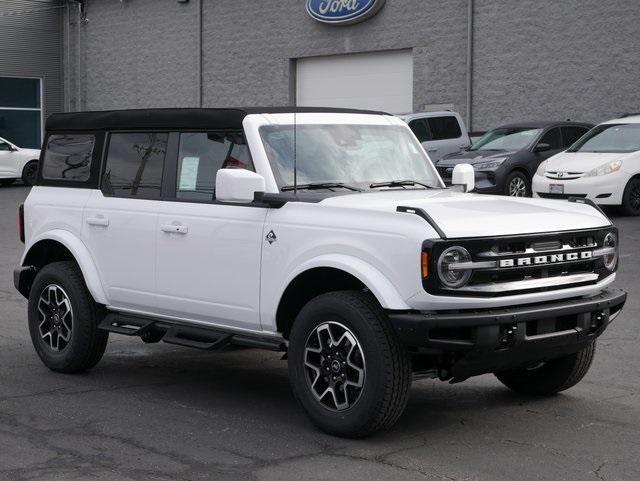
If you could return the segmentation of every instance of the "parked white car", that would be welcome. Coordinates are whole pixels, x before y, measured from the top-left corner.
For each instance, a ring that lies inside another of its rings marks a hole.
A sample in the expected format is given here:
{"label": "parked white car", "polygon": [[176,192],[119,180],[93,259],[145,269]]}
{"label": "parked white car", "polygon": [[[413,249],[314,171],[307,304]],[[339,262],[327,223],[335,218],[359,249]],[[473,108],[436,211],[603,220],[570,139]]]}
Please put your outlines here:
{"label": "parked white car", "polygon": [[593,128],[567,150],[552,157],[540,165],[533,180],[533,197],[557,199],[566,199],[572,197],[587,199],[602,205],[614,205],[621,206],[627,215],[640,215],[640,115],[632,115],[605,122]]}
{"label": "parked white car", "polygon": [[433,112],[427,112],[399,115],[398,117],[407,123],[422,145],[432,162],[436,162],[446,155],[459,152],[466,149],[471,145],[471,141],[464,123],[461,116],[457,112],[449,111],[435,111]]}
{"label": "parked white car", "polygon": [[40,154],[40,150],[34,149],[21,148],[12,143],[7,140],[0,137],[0,186],[10,185],[18,179],[22,179],[25,184],[30,185],[34,185],[38,161]]}
{"label": "parked white car", "polygon": [[15,288],[29,299],[27,318],[34,348],[46,366],[55,371],[71,373],[91,369],[102,357],[110,333],[138,336],[145,342],[163,342],[210,350],[236,345],[285,351],[293,392],[313,422],[329,433],[357,438],[394,424],[405,407],[413,375],[456,383],[479,374],[494,373],[507,387],[521,393],[548,395],[573,387],[586,374],[594,354],[596,339],[622,310],[627,294],[612,287],[618,266],[617,229],[601,211],[583,203],[472,194],[475,172],[469,164],[455,166],[452,177],[453,188],[447,188],[406,124],[396,117],[370,112],[286,107],[266,109],[164,109],[55,114],[48,119],[45,148],[36,183],[21,209],[19,226],[26,249],[14,273]]}

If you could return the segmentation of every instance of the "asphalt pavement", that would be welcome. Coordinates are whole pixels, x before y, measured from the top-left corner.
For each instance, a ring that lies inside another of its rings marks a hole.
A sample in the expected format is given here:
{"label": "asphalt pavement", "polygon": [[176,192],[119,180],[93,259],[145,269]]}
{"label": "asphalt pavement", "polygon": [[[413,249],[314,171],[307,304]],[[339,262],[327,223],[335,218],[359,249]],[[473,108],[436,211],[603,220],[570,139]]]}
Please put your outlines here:
{"label": "asphalt pavement", "polygon": [[23,251],[16,232],[17,205],[27,196],[27,187],[0,187],[0,480],[268,480],[281,481],[470,480],[503,481],[526,480],[640,480],[640,351],[639,347],[640,291],[640,218],[613,217],[621,232],[622,254],[617,286],[630,292],[626,308],[600,339],[593,367],[579,386],[551,398],[530,398],[511,393],[489,374],[455,385],[430,380],[414,382],[407,410],[394,429],[357,442],[328,436],[313,427],[295,401],[288,385],[286,364],[277,353],[250,350],[210,353],[160,343],[148,345],[138,340],[112,335],[104,359],[91,372],[80,375],[55,374],[42,366],[30,343],[26,320],[26,301],[13,289],[12,270]]}

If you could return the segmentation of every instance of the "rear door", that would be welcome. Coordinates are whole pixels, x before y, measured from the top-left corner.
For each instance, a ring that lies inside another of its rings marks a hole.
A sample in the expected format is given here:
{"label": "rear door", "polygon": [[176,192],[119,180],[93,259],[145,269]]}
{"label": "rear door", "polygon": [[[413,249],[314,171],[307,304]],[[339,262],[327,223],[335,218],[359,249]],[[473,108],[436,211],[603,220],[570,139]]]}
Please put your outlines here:
{"label": "rear door", "polygon": [[263,241],[263,230],[267,209],[250,205],[231,205],[215,201],[215,177],[220,168],[244,168],[253,170],[251,158],[242,132],[222,131],[203,132],[183,132],[179,134],[177,162],[172,163],[167,180],[168,195],[159,214],[156,232],[157,286],[159,314],[185,318],[214,325],[255,330],[260,330],[259,305],[261,252]]}
{"label": "rear door", "polygon": [[156,311],[156,277],[155,268],[157,217],[162,205],[160,201],[162,181],[165,160],[169,147],[169,134],[165,132],[120,132],[109,134],[104,171],[102,177],[101,190],[94,190],[84,209],[82,237],[94,260],[110,305],[118,309],[151,312]]}
{"label": "rear door", "polygon": [[449,154],[458,152],[468,147],[470,143],[466,130],[461,121],[455,114],[443,115],[425,118],[432,139],[422,144],[433,162],[434,162]]}

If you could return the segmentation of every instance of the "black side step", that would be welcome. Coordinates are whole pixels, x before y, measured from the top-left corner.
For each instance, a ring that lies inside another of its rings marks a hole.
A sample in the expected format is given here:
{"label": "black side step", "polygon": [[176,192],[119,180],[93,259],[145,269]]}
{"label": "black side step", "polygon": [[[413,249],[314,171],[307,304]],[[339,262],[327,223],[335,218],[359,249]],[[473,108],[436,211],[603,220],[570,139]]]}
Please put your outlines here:
{"label": "black side step", "polygon": [[167,331],[162,339],[166,343],[205,350],[215,350],[221,348],[230,343],[232,335],[221,332],[217,332],[212,330],[196,329],[178,326],[173,326]]}
{"label": "black side step", "polygon": [[109,312],[99,324],[99,329],[129,336],[139,336],[146,342],[157,342],[161,340],[167,343],[206,350],[215,350],[223,348],[229,344],[277,351],[287,351],[285,339],[278,338],[255,336],[248,334],[242,334],[217,328],[190,324],[169,320],[113,312]]}
{"label": "black side step", "polygon": [[130,336],[141,336],[151,328],[155,323],[155,321],[150,319],[134,316],[128,316],[117,313],[108,313],[98,326],[99,329],[117,333]]}

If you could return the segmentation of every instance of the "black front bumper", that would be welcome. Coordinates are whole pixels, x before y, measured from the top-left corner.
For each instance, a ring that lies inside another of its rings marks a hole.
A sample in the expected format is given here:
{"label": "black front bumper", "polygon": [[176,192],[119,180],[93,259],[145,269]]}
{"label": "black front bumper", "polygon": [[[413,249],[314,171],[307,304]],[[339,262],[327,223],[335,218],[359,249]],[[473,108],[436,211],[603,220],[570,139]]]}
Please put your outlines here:
{"label": "black front bumper", "polygon": [[415,348],[417,352],[439,355],[454,355],[455,360],[453,377],[462,377],[489,372],[570,354],[579,350],[596,338],[605,330],[609,323],[623,308],[627,295],[624,291],[617,289],[606,289],[596,296],[568,299],[538,304],[492,309],[449,311],[390,313],[389,319],[400,340],[408,346]]}

